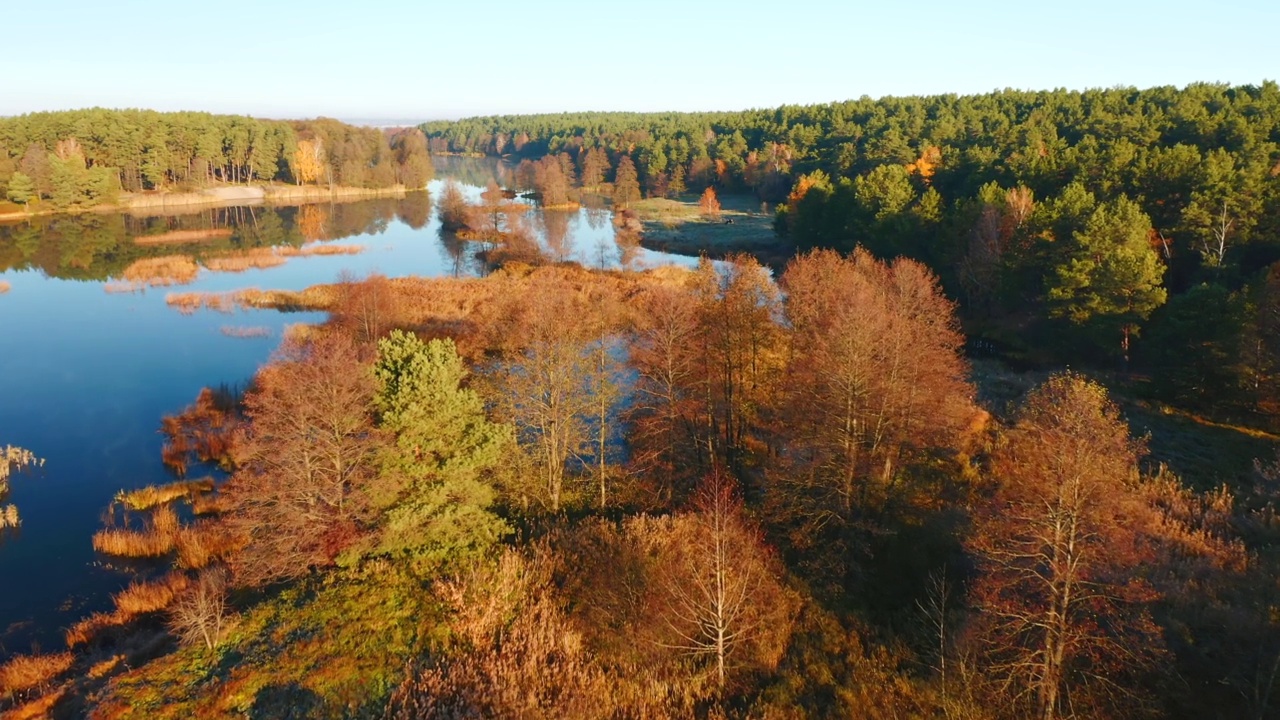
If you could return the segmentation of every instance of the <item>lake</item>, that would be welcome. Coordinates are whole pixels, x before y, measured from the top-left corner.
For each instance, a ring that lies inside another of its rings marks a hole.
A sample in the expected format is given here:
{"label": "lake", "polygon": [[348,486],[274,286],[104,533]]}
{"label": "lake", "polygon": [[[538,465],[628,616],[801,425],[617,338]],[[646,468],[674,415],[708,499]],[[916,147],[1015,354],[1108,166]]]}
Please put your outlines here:
{"label": "lake", "polygon": [[[432,200],[439,195],[439,178],[423,193],[392,199],[286,207],[226,207],[151,218],[109,213],[37,218],[22,224],[0,225],[0,280],[11,287],[0,299],[0,445],[24,446],[46,461],[43,468],[13,477],[9,499],[21,509],[22,527],[0,531],[0,659],[11,653],[62,647],[62,630],[89,613],[110,608],[110,594],[128,584],[132,574],[92,550],[90,539],[117,491],[175,480],[161,463],[160,418],[188,406],[203,386],[243,385],[276,347],[287,324],[323,321],[324,314],[242,310],[183,314],[165,302],[166,293],[257,288],[294,290],[336,280],[341,273],[433,276],[482,274],[475,247],[442,231]],[[671,263],[694,264],[697,259],[617,246],[609,211],[600,202],[572,211],[545,211],[533,205],[525,216],[551,258],[592,266],[641,268]],[[509,180],[509,168],[491,161],[446,159],[437,163],[437,176],[457,178],[474,198],[490,178]],[[281,264],[232,272],[225,258],[284,254],[291,255]],[[311,254],[326,246],[338,254]]]}

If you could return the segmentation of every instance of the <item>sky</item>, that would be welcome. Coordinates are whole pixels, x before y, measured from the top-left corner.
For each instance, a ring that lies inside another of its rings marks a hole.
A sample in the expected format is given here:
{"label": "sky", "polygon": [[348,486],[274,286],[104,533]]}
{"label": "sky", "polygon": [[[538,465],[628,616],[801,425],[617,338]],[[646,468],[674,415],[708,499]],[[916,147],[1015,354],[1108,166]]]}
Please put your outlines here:
{"label": "sky", "polygon": [[1204,81],[1251,85],[1280,78],[1280,0],[1087,0],[1051,3],[976,0],[729,2],[718,0],[520,0],[348,0],[214,0],[46,0],[13,4],[0,15],[0,115],[97,106],[209,111],[275,118],[332,117],[370,121],[414,121],[478,115],[597,110],[732,110],[893,95],[970,94],[1006,88],[1035,89],[1178,85]]}

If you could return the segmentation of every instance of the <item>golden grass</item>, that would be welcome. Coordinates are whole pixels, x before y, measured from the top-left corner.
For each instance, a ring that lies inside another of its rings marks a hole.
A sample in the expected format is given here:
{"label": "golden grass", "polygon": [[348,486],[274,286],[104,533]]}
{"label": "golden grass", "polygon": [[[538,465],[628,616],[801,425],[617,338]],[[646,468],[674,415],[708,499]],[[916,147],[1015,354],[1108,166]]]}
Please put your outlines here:
{"label": "golden grass", "polygon": [[117,281],[106,282],[103,286],[104,292],[111,294],[126,294],[139,293],[145,291],[146,285],[138,282]]}
{"label": "golden grass", "polygon": [[231,256],[215,257],[204,260],[204,266],[210,270],[218,272],[241,272],[251,269],[263,269],[280,266],[287,262],[288,258],[270,253],[259,253],[250,251],[245,253]]}
{"label": "golden grass", "polygon": [[211,228],[209,229],[183,230],[176,230],[153,235],[135,236],[133,240],[135,244],[144,245],[179,244],[215,239],[231,238],[233,231],[229,228]]}
{"label": "golden grass", "polygon": [[235,293],[197,292],[186,292],[184,293],[168,293],[165,298],[166,304],[175,307],[181,314],[188,315],[202,309],[208,309],[223,313],[231,313],[236,309]]}
{"label": "golden grass", "polygon": [[214,489],[214,482],[212,478],[202,478],[196,480],[182,481],[156,486],[152,485],[129,491],[120,490],[115,497],[116,501],[132,510],[138,511],[145,510],[185,497],[191,498]]}
{"label": "golden grass", "polygon": [[126,557],[159,557],[172,552],[175,547],[179,524],[176,512],[168,505],[155,508],[146,527],[140,530],[116,527],[102,529],[95,533],[92,540],[94,549],[105,554]]}
{"label": "golden grass", "polygon": [[224,558],[240,546],[234,536],[218,523],[210,521],[202,521],[184,528],[179,532],[176,543],[178,552],[177,565],[184,569],[202,569],[216,560]]}
{"label": "golden grass", "polygon": [[88,677],[92,679],[100,679],[108,675],[116,669],[125,660],[125,656],[119,654],[93,664],[87,672]]}
{"label": "golden grass", "polygon": [[153,287],[186,284],[194,281],[199,273],[199,267],[192,257],[185,255],[170,255],[160,257],[140,259],[124,269],[120,277],[125,281],[145,284]]}
{"label": "golden grass", "polygon": [[179,595],[190,586],[190,580],[185,574],[174,572],[166,575],[157,581],[149,582],[134,582],[113,597],[117,612],[123,617],[128,619],[168,608]]}
{"label": "golden grass", "polygon": [[0,281],[0,294],[8,293],[11,289],[11,284],[6,281]]}
{"label": "golden grass", "polygon": [[123,625],[129,619],[116,612],[98,612],[79,621],[65,632],[65,639],[68,647],[73,648],[89,642],[102,630]]}
{"label": "golden grass", "polygon": [[300,248],[288,247],[279,247],[275,249],[276,253],[284,257],[309,256],[353,255],[361,253],[366,249],[363,245],[309,244]]}
{"label": "golden grass", "polygon": [[47,684],[70,668],[74,661],[74,656],[69,652],[39,655],[16,655],[3,665],[0,665],[0,694],[9,694],[29,690]]}
{"label": "golden grass", "polygon": [[64,683],[62,686],[51,692],[45,693],[40,697],[12,709],[0,716],[0,720],[46,720],[52,716],[51,712],[56,704],[64,697],[72,683]]}
{"label": "golden grass", "polygon": [[192,510],[194,514],[199,515],[221,514],[228,509],[228,505],[224,496],[216,493],[205,493],[193,497],[191,501]]}
{"label": "golden grass", "polygon": [[9,527],[18,527],[21,523],[17,506],[13,504],[0,507],[0,530]]}
{"label": "golden grass", "polygon": [[239,326],[225,325],[220,328],[221,333],[226,336],[236,338],[256,338],[269,337],[271,334],[271,328],[263,326]]}

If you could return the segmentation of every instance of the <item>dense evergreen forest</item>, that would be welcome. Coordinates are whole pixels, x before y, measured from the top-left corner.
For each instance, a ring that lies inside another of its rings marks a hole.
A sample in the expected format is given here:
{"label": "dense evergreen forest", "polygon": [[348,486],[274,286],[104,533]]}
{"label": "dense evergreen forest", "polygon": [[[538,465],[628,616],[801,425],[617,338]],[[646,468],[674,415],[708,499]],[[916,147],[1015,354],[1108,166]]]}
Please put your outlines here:
{"label": "dense evergreen forest", "polygon": [[0,198],[26,207],[43,202],[58,210],[83,208],[112,201],[120,191],[194,190],[219,183],[280,182],[366,188],[384,188],[399,184],[411,189],[423,188],[433,172],[422,133],[412,129],[389,133],[376,129],[351,126],[334,120],[277,121],[193,112],[162,113],[153,111],[92,109],[75,111],[37,113],[0,119]]}
{"label": "dense evergreen forest", "polygon": [[922,261],[939,275],[948,294],[960,300],[966,332],[1007,359],[1042,367],[1084,362],[1097,366],[1130,366],[1159,396],[1220,414],[1273,417],[1280,407],[1276,391],[1280,296],[1280,130],[1280,87],[1269,81],[1259,87],[1200,84],[1177,88],[992,93],[987,95],[890,98],[726,113],[592,113],[474,118],[423,125],[433,151],[555,157],[586,188],[615,178],[615,168],[635,168],[640,190],[652,196],[704,190],[752,192],[778,205],[777,231],[799,249],[864,247],[881,257],[907,256]]}

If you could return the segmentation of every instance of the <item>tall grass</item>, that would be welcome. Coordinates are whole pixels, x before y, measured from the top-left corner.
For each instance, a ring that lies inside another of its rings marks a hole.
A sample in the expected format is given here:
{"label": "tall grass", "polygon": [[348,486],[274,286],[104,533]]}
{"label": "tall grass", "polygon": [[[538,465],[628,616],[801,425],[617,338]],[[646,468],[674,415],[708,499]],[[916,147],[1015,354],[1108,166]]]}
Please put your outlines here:
{"label": "tall grass", "polygon": [[74,656],[69,652],[39,655],[16,655],[0,667],[0,694],[12,694],[38,688],[46,685],[70,668],[74,661]]}
{"label": "tall grass", "polygon": [[218,272],[241,272],[251,269],[263,269],[280,266],[287,262],[287,258],[270,252],[257,252],[263,248],[258,248],[240,254],[209,258],[204,261],[204,266],[210,270]]}
{"label": "tall grass", "polygon": [[129,491],[122,490],[116,495],[115,500],[131,510],[142,511],[182,498],[193,498],[214,488],[214,479],[206,477],[195,480],[182,481],[156,486],[152,485]]}
{"label": "tall grass", "polygon": [[182,528],[177,537],[176,544],[178,555],[177,566],[184,569],[199,569],[207,567],[215,561],[226,558],[229,554],[239,548],[241,544],[235,536],[218,523],[209,521],[200,521],[190,526]]}
{"label": "tall grass", "polygon": [[202,515],[221,514],[227,510],[227,505],[225,496],[215,493],[205,493],[193,497],[191,501],[192,512],[196,515]]}
{"label": "tall grass", "polygon": [[13,504],[9,504],[0,508],[0,529],[11,527],[18,527],[21,523],[18,508]]}
{"label": "tall grass", "polygon": [[92,540],[95,551],[114,556],[140,558],[151,557],[161,557],[173,551],[176,545],[179,523],[176,513],[173,508],[166,505],[156,508],[144,528],[139,530],[122,527],[105,528],[95,533]]}
{"label": "tall grass", "polygon": [[68,629],[65,633],[65,639],[68,647],[73,648],[88,643],[102,631],[108,628],[121,626],[129,619],[117,612],[98,612],[80,620]]}
{"label": "tall grass", "polygon": [[145,284],[153,287],[186,284],[194,281],[199,273],[199,267],[193,257],[185,255],[170,255],[138,260],[126,267],[121,274],[121,279],[126,281]]}
{"label": "tall grass", "polygon": [[142,615],[167,609],[173,602],[190,584],[189,578],[184,573],[174,572],[166,575],[158,580],[150,582],[136,581],[114,596],[113,600],[118,613],[127,620]]}

